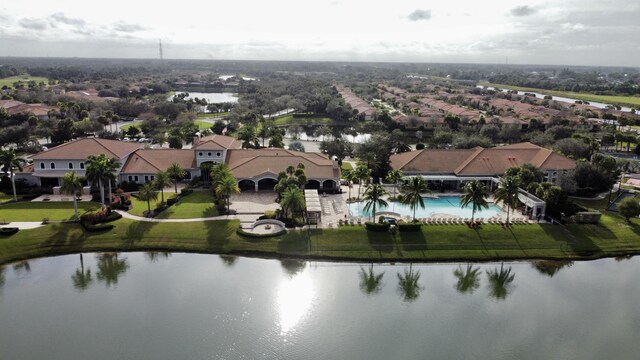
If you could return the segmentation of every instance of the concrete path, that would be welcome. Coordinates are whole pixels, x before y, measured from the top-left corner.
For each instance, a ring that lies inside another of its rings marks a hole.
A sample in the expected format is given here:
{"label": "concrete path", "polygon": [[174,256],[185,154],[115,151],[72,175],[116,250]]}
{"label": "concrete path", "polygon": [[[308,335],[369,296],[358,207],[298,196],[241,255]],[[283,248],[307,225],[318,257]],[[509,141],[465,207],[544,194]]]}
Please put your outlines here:
{"label": "concrete path", "polygon": [[160,222],[175,223],[198,222],[205,221],[228,220],[236,219],[242,222],[255,222],[260,215],[256,214],[247,214],[227,215],[211,217],[198,218],[176,219],[165,219],[147,218],[134,215],[124,211],[118,210],[114,210],[125,218],[138,221],[149,222],[153,222],[162,223]]}
{"label": "concrete path", "polygon": [[17,228],[21,230],[25,230],[38,228],[44,226],[41,221],[39,222],[11,222],[5,225],[0,226],[2,227]]}

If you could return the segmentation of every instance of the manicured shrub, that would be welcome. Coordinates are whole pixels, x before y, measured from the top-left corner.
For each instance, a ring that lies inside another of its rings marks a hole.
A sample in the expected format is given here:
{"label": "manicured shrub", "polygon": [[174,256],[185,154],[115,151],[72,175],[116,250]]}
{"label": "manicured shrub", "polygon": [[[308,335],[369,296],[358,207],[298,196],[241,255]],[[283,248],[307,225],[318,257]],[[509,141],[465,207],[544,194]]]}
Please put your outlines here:
{"label": "manicured shrub", "polygon": [[385,232],[389,231],[390,225],[390,224],[385,223],[381,223],[365,222],[365,226],[368,231],[379,232]]}
{"label": "manicured shrub", "polygon": [[180,191],[180,195],[182,196],[186,196],[192,193],[194,192],[192,191],[194,190],[185,188]]}
{"label": "manicured shrub", "polygon": [[85,221],[81,221],[81,224],[86,231],[91,232],[95,232],[106,231],[110,230],[114,228],[114,224],[92,224],[89,222]]}
{"label": "manicured shrub", "polygon": [[402,232],[416,232],[421,231],[421,228],[422,224],[418,223],[398,223],[397,226],[399,231]]}
{"label": "manicured shrub", "polygon": [[19,231],[19,228],[15,227],[4,227],[0,228],[0,235],[7,236],[13,235]]}

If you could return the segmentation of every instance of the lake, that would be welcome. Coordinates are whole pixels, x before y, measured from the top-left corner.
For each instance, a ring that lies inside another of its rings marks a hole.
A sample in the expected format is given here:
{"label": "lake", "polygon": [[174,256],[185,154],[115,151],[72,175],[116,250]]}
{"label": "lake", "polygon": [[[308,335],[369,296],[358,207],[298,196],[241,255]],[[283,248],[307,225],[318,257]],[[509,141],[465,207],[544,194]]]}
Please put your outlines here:
{"label": "lake", "polygon": [[286,261],[176,253],[119,253],[79,255],[41,259],[4,266],[0,276],[0,354],[3,359],[426,359],[636,359],[640,350],[640,282],[636,281],[640,266],[639,258],[569,263],[538,262],[467,264],[368,264]]}
{"label": "lake", "polygon": [[[215,93],[190,92],[188,92],[189,96],[185,99],[190,99],[197,98],[201,99],[203,98],[207,100],[207,103],[222,103],[226,102],[233,103],[238,103],[238,94],[229,92]],[[174,96],[170,96],[167,100],[172,100]],[[181,94],[185,92],[176,92],[175,95]]]}

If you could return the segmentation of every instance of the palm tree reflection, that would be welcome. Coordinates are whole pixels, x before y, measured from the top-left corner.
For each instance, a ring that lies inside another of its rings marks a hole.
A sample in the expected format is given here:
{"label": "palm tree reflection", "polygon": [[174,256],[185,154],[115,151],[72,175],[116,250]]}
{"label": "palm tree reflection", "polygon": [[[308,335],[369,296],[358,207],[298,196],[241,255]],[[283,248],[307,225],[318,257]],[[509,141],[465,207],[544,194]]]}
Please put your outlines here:
{"label": "palm tree reflection", "polygon": [[571,261],[541,260],[532,262],[532,266],[536,269],[541,273],[552,277],[556,274],[562,269],[566,267],[571,267],[574,263]]}
{"label": "palm tree reflection", "polygon": [[419,296],[422,289],[419,284],[420,273],[419,271],[413,272],[412,268],[412,264],[410,264],[409,270],[405,269],[404,275],[397,274],[398,280],[398,289],[399,293],[403,296],[403,300],[407,302],[411,302],[416,300]]}
{"label": "palm tree reflection", "polygon": [[0,266],[0,287],[2,287],[5,283],[4,270],[5,270],[4,266]]}
{"label": "palm tree reflection", "polygon": [[86,290],[92,282],[93,280],[90,269],[84,270],[83,257],[80,253],[80,268],[77,268],[75,272],[71,277],[75,288],[81,291]]}
{"label": "palm tree reflection", "polygon": [[232,267],[236,262],[238,258],[237,256],[231,255],[219,255],[220,259],[222,260],[223,264],[229,267]]}
{"label": "palm tree reflection", "polygon": [[282,266],[286,272],[290,277],[293,277],[302,271],[306,268],[307,262],[293,259],[281,259],[280,261]]}
{"label": "palm tree reflection", "polygon": [[488,270],[487,272],[489,292],[489,296],[494,298],[498,300],[504,300],[510,293],[515,275],[511,273],[511,266],[505,270],[502,263],[499,269]]}
{"label": "palm tree reflection", "polygon": [[123,274],[128,270],[129,266],[127,259],[118,259],[118,253],[106,253],[97,255],[98,262],[97,267],[98,265],[97,279],[100,281],[104,281],[109,288],[112,285],[117,285],[118,280],[119,276]]}
{"label": "palm tree reflection", "polygon": [[23,272],[21,271],[30,272],[31,270],[30,265],[28,261],[24,260],[26,261],[21,261],[13,265],[13,269],[17,272]]}
{"label": "palm tree reflection", "polygon": [[360,288],[362,292],[368,295],[377,294],[381,290],[382,286],[381,281],[385,273],[375,274],[373,270],[373,264],[371,264],[368,271],[361,267],[360,276]]}
{"label": "palm tree reflection", "polygon": [[478,267],[474,268],[471,264],[468,264],[465,271],[460,265],[454,272],[454,275],[458,280],[455,286],[456,290],[461,293],[465,293],[472,294],[475,290],[479,288],[480,284],[480,268]]}
{"label": "palm tree reflection", "polygon": [[162,258],[166,259],[170,257],[172,253],[168,252],[149,251],[145,253],[145,255],[150,262],[156,262]]}

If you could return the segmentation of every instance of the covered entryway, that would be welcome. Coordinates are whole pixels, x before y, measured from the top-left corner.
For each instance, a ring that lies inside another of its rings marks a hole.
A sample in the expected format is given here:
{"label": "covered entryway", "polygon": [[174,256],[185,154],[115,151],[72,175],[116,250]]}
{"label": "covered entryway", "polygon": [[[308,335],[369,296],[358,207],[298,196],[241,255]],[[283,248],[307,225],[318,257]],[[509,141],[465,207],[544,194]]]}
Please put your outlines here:
{"label": "covered entryway", "polygon": [[310,189],[315,190],[320,189],[320,185],[321,185],[320,181],[311,179],[307,181],[307,182],[305,185],[305,189]]}
{"label": "covered entryway", "polygon": [[322,189],[325,190],[335,190],[336,188],[336,182],[333,180],[324,180],[322,184]]}
{"label": "covered entryway", "polygon": [[214,162],[205,162],[200,165],[201,171],[201,177],[202,181],[207,182],[211,181],[211,176],[210,174],[212,169],[215,164]]}
{"label": "covered entryway", "polygon": [[238,182],[238,186],[241,191],[255,191],[255,181],[248,179],[243,179]]}
{"label": "covered entryway", "polygon": [[265,178],[258,181],[258,190],[270,190],[272,191],[277,183],[277,179],[273,178]]}

